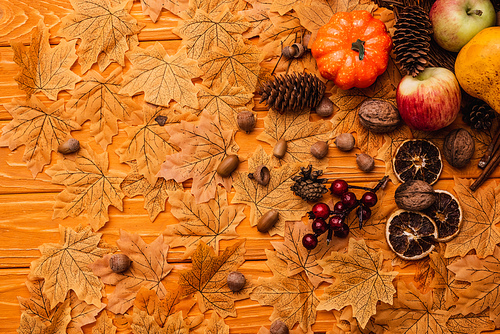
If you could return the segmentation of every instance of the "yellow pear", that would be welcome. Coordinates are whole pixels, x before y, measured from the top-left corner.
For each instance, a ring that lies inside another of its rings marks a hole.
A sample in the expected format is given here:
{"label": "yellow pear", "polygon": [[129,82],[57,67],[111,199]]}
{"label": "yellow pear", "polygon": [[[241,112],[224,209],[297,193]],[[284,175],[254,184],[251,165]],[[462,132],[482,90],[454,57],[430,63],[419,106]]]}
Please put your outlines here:
{"label": "yellow pear", "polygon": [[492,107],[495,111],[500,113],[500,27],[491,27],[482,30],[477,34],[462,48],[457,57],[455,64],[455,74],[460,85],[467,93],[482,100]]}

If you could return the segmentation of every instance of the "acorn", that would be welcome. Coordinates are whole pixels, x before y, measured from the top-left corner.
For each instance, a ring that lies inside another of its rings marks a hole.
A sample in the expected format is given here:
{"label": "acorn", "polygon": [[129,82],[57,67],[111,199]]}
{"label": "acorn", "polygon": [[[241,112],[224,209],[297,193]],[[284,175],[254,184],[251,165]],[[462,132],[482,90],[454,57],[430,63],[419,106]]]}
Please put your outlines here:
{"label": "acorn", "polygon": [[222,177],[226,177],[230,176],[233,171],[237,168],[239,164],[239,160],[237,155],[227,155],[221,162],[217,168],[216,172]]}
{"label": "acorn", "polygon": [[233,271],[228,274],[227,279],[227,284],[229,288],[232,292],[238,292],[242,290],[246,283],[246,279],[244,275],[240,272],[237,271]]}
{"label": "acorn", "polygon": [[287,46],[283,48],[282,52],[283,56],[289,59],[294,58],[298,58],[302,57],[305,53],[306,50],[303,44],[299,43],[295,43],[290,46]]}
{"label": "acorn", "polygon": [[310,149],[310,152],[315,158],[320,159],[321,159],[327,156],[329,147],[327,142],[323,141],[318,141],[312,145]]}
{"label": "acorn", "polygon": [[315,108],[316,114],[322,117],[328,117],[332,115],[333,113],[333,103],[328,97],[324,96],[323,96],[322,100],[319,103]]}
{"label": "acorn", "polygon": [[349,133],[343,133],[339,135],[335,138],[335,143],[338,149],[345,152],[350,151],[354,148],[355,144],[355,140],[353,135]]}
{"label": "acorn", "polygon": [[158,124],[158,125],[163,126],[165,125],[168,119],[168,118],[169,117],[160,115],[156,117],[155,120]]}
{"label": "acorn", "polygon": [[278,140],[275,145],[273,150],[273,154],[276,158],[281,159],[285,156],[287,149],[287,142],[283,138],[279,140]]}
{"label": "acorn", "polygon": [[58,150],[58,152],[63,154],[65,155],[74,153],[80,150],[80,144],[78,140],[74,138],[71,138],[59,145]]}
{"label": "acorn", "polygon": [[257,227],[258,231],[264,233],[270,230],[275,225],[279,218],[279,213],[277,210],[273,209],[265,213],[259,220],[257,224]]}
{"label": "acorn", "polygon": [[251,180],[252,179],[256,180],[259,185],[266,186],[270,181],[270,170],[264,165],[259,165],[256,169],[254,173],[249,173],[248,176]]}
{"label": "acorn", "polygon": [[130,258],[126,255],[122,253],[118,253],[111,256],[109,260],[109,266],[112,271],[116,273],[121,273],[129,269],[131,262]]}
{"label": "acorn", "polygon": [[270,327],[270,333],[273,334],[289,334],[289,330],[287,326],[282,320],[278,319],[273,322]]}
{"label": "acorn", "polygon": [[375,166],[374,159],[374,158],[367,154],[363,153],[356,155],[356,162],[359,168],[360,169],[365,172],[369,172],[373,170]]}
{"label": "acorn", "polygon": [[256,118],[252,111],[248,111],[250,110],[246,110],[239,113],[238,112],[237,119],[237,123],[239,128],[247,133],[250,133],[255,127],[256,122]]}

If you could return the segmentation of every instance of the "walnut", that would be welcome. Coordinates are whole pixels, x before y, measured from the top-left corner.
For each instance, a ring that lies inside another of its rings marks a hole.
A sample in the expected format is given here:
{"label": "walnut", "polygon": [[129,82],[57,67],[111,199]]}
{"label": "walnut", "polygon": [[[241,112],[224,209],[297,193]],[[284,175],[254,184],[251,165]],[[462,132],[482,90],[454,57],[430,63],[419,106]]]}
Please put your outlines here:
{"label": "walnut", "polygon": [[416,211],[420,211],[425,209],[431,206],[435,202],[436,198],[436,194],[433,189],[431,185],[424,181],[418,180],[410,180],[400,185],[396,190],[395,195],[395,201],[398,207],[404,210]]}
{"label": "walnut", "polygon": [[471,159],[474,153],[475,149],[475,142],[473,138],[469,132],[463,128],[459,128],[449,133],[445,138],[443,146],[443,154],[445,158],[449,164],[456,168],[461,168],[467,165]]}
{"label": "walnut", "polygon": [[398,111],[389,101],[369,99],[363,102],[360,107],[358,112],[360,124],[371,131],[378,133],[384,133],[392,131],[396,129],[400,123],[401,119]]}

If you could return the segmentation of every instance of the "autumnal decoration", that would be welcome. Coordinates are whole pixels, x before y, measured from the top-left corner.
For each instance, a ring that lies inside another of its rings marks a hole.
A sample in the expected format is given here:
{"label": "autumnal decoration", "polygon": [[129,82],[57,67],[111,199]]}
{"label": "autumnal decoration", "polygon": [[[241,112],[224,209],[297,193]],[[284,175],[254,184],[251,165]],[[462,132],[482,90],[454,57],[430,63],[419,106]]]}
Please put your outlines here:
{"label": "autumnal decoration", "polygon": [[435,222],[438,229],[438,236],[436,240],[440,242],[445,242],[451,240],[459,234],[462,224],[462,218],[463,216],[462,209],[457,199],[450,193],[444,190],[439,190],[435,190],[437,197],[433,204],[423,211],[428,216]]}
{"label": "autumnal decoration", "polygon": [[395,201],[397,205],[400,209],[412,211],[420,211],[426,209],[433,204],[436,200],[437,195],[431,185],[424,181],[420,180],[410,180],[399,185],[396,190],[394,196]]}
{"label": "autumnal decoration", "polygon": [[324,194],[328,191],[326,186],[324,184],[329,180],[324,178],[318,178],[323,174],[323,170],[312,170],[312,165],[309,165],[307,168],[301,167],[300,175],[296,175],[291,179],[295,182],[291,189],[296,195],[307,201],[314,202],[322,198],[323,194]]}
{"label": "autumnal decoration", "polygon": [[438,180],[443,168],[443,163],[441,159],[441,154],[437,146],[428,140],[418,139],[414,139],[412,140],[406,140],[400,144],[393,158],[393,164],[394,172],[398,179],[402,182],[410,180],[422,180],[432,185]]}
{"label": "autumnal decoration", "polygon": [[366,99],[360,106],[358,112],[360,124],[369,130],[378,133],[386,133],[395,130],[401,122],[401,118],[398,111],[393,104],[385,100]]}
{"label": "autumnal decoration", "polygon": [[217,174],[222,177],[225,178],[229,177],[237,168],[240,162],[238,156],[233,154],[234,155],[228,155],[221,161],[216,170]]}
{"label": "autumnal decoration", "polygon": [[372,171],[375,167],[375,162],[373,157],[365,153],[361,153],[356,155],[356,165],[357,163],[359,169],[364,172],[368,172]]}
{"label": "autumnal decoration", "polygon": [[311,47],[311,51],[318,64],[319,71],[324,78],[331,80],[341,89],[346,90],[354,87],[365,88],[373,84],[378,76],[386,70],[392,45],[391,39],[383,22],[374,18],[368,11],[354,11],[350,12],[339,12],[333,15],[328,23],[320,28],[316,38]]}
{"label": "autumnal decoration", "polygon": [[338,149],[345,152],[349,152],[350,151],[354,148],[355,144],[355,139],[353,135],[349,133],[340,133],[335,139],[335,144]]}
{"label": "autumnal decoration", "polygon": [[240,272],[236,271],[233,271],[228,274],[227,279],[227,284],[230,290],[234,292],[238,292],[242,290],[246,283],[246,279],[244,275]]}
{"label": "autumnal decoration", "polygon": [[465,123],[471,126],[471,128],[478,130],[487,130],[491,128],[493,120],[495,119],[496,115],[495,111],[487,104],[479,99],[476,99],[471,102],[469,102],[466,108],[462,109],[462,118]]}
{"label": "autumnal decoration", "polygon": [[107,312],[104,311],[97,319],[95,326],[92,329],[92,334],[97,334],[104,333],[115,334],[117,329],[113,324],[112,320],[108,317]]}
{"label": "autumnal decoration", "polygon": [[275,210],[276,209],[271,209],[262,215],[257,223],[257,228],[259,232],[264,233],[265,233],[274,228],[280,217],[279,211]]}
{"label": "autumnal decoration", "polygon": [[236,118],[237,120],[238,128],[244,131],[248,134],[249,133],[254,129],[256,122],[256,118],[254,114],[250,111],[246,110],[239,112]]}
{"label": "autumnal decoration", "polygon": [[80,144],[78,140],[74,138],[70,138],[64,142],[59,145],[57,151],[62,154],[70,154],[78,152],[80,148]]}
{"label": "autumnal decoration", "polygon": [[475,144],[474,140],[469,132],[463,128],[459,128],[454,130],[448,134],[445,138],[443,146],[443,155],[450,165],[456,168],[461,168],[468,164],[471,158],[473,157],[475,149]]}

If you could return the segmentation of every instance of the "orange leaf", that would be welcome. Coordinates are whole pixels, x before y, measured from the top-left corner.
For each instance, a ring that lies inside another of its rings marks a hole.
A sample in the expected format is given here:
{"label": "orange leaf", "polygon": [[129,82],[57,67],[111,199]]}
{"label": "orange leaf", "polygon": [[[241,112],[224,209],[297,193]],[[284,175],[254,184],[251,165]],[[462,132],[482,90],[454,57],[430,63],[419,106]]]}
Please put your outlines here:
{"label": "orange leaf", "polygon": [[211,317],[204,332],[206,334],[229,334],[229,327],[224,321],[222,318],[220,318],[216,312],[213,312]]}
{"label": "orange leaf", "polygon": [[41,319],[37,317],[33,317],[29,315],[25,312],[22,313],[19,326],[17,330],[17,334],[66,334],[66,328],[71,319],[70,312],[70,308],[68,305],[69,301],[67,301],[61,305],[54,314],[52,320],[50,324],[45,324]]}
{"label": "orange leaf", "polygon": [[99,317],[97,320],[96,324],[92,329],[92,334],[115,334],[117,329],[113,324],[112,319],[108,318],[107,312],[105,310]]}

